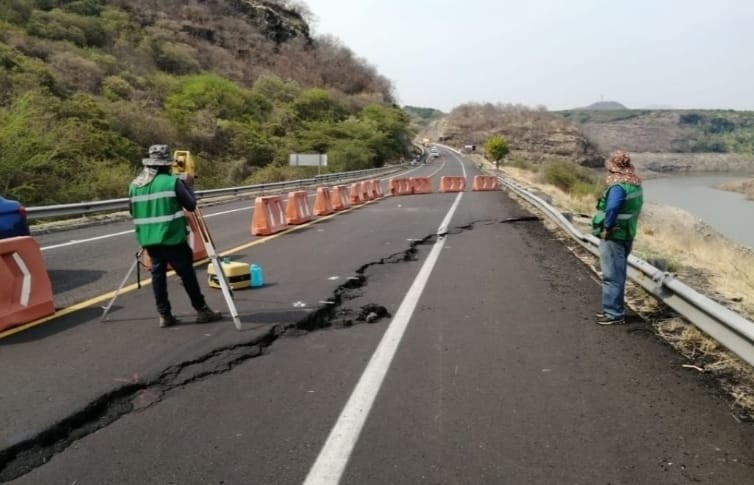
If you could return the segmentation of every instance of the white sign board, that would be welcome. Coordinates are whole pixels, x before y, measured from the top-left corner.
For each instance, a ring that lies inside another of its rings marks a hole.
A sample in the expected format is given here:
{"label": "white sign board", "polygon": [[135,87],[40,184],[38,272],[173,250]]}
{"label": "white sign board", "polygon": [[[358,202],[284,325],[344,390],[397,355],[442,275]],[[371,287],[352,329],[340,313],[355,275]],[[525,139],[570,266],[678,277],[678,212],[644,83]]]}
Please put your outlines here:
{"label": "white sign board", "polygon": [[327,154],[289,154],[289,166],[316,166],[318,167],[327,166]]}

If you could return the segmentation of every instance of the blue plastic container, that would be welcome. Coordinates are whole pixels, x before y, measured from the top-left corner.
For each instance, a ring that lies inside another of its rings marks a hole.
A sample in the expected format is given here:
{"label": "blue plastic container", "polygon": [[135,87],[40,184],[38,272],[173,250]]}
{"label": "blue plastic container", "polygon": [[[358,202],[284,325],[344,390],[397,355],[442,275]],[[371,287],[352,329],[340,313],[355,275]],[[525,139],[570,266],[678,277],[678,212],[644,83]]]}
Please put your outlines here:
{"label": "blue plastic container", "polygon": [[251,287],[259,287],[263,286],[263,272],[261,266],[254,264],[250,264],[250,271]]}

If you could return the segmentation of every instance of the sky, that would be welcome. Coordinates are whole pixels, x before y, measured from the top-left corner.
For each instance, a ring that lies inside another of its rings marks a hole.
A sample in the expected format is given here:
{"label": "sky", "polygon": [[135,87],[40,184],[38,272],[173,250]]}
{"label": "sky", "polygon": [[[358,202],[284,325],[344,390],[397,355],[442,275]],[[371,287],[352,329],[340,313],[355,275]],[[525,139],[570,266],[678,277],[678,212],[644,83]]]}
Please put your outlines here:
{"label": "sky", "polygon": [[307,5],[314,17],[313,34],[334,36],[393,83],[398,104],[434,108],[447,112],[466,102],[522,104],[533,107],[543,105],[552,110],[586,106],[596,101],[617,101],[630,108],[656,107],[754,110],[754,0],[320,0],[298,0]]}

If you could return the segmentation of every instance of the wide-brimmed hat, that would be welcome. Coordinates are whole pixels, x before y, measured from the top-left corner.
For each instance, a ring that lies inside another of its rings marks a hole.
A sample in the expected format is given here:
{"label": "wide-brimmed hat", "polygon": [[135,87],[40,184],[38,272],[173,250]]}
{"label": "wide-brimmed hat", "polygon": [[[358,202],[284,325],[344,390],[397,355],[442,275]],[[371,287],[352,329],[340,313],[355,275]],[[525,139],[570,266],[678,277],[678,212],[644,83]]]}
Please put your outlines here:
{"label": "wide-brimmed hat", "polygon": [[628,153],[624,151],[614,151],[605,162],[605,167],[609,172],[623,174],[627,174],[634,173],[635,170]]}
{"label": "wide-brimmed hat", "polygon": [[168,145],[159,144],[157,145],[153,145],[149,147],[149,158],[142,159],[142,165],[148,167],[169,166],[173,164],[173,160]]}
{"label": "wide-brimmed hat", "polygon": [[617,183],[625,183],[637,185],[641,184],[641,179],[635,173],[635,168],[628,153],[621,150],[619,150],[612,153],[610,157],[605,162],[605,167],[608,173],[606,179],[607,184],[610,185]]}

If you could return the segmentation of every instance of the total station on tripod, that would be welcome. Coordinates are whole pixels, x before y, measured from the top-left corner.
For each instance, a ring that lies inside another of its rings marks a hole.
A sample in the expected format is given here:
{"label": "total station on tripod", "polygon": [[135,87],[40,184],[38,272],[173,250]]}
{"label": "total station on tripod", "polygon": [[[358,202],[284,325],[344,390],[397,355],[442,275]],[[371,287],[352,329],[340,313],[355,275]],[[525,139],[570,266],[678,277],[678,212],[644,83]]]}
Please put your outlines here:
{"label": "total station on tripod", "polygon": [[194,179],[197,178],[196,171],[196,165],[190,151],[186,150],[175,150],[173,156],[173,163],[171,167],[171,173],[176,176],[184,180],[188,178]]}

